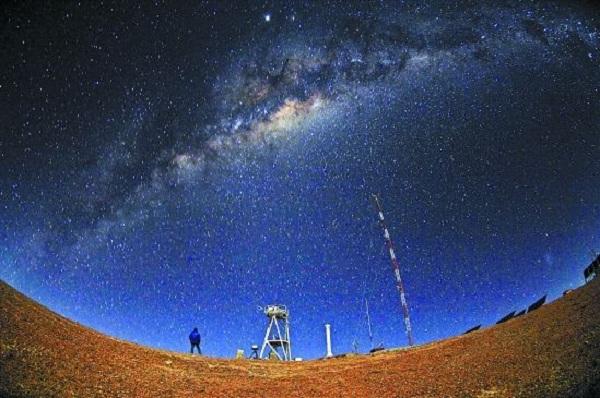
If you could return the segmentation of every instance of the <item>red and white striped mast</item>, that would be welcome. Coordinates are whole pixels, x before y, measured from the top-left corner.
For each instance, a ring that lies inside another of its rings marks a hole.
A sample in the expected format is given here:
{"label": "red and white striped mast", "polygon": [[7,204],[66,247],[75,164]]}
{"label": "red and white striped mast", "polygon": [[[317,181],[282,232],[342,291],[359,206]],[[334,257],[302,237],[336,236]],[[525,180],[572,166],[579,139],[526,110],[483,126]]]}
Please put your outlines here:
{"label": "red and white striped mast", "polygon": [[381,204],[377,195],[372,193],[372,197],[378,213],[379,223],[384,232],[384,237],[389,253],[393,270],[396,280],[396,284],[400,297],[403,313],[406,332],[409,346],[413,346],[414,342],[412,334],[412,330],[409,313],[408,306],[405,295],[404,288],[400,272],[400,268],[396,256],[393,243],[390,236],[389,231],[386,225]]}

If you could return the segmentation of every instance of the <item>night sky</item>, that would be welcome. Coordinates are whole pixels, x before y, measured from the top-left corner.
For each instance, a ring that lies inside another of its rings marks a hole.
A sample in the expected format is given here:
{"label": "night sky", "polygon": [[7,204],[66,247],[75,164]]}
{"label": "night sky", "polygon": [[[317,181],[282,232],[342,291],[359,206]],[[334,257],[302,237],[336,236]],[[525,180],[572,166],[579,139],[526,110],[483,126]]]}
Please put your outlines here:
{"label": "night sky", "polygon": [[369,349],[363,299],[368,299],[376,342],[389,347],[407,345],[399,297],[370,193],[379,192],[401,267],[417,344],[459,334],[476,324],[488,325],[548,293],[551,300],[583,282],[582,271],[600,245],[600,9],[584,2],[449,2],[444,0],[371,3],[253,2],[147,2],[139,6],[93,2],[2,5],[0,63],[0,278],[57,312],[107,334],[155,347],[187,352],[187,336],[195,325],[202,333],[204,354],[227,357],[262,340],[267,318],[256,307],[272,303],[286,304],[291,311],[293,355],[311,359],[325,354],[323,323],[332,323],[334,353],[351,351],[354,338],[363,352]]}

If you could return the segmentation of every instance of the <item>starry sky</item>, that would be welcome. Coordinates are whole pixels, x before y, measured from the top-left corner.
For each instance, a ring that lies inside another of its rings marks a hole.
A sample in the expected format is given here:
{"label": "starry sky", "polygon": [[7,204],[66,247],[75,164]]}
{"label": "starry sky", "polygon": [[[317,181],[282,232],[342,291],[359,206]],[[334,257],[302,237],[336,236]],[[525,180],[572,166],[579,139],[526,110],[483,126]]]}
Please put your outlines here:
{"label": "starry sky", "polygon": [[333,353],[349,352],[355,339],[361,352],[370,350],[363,301],[368,298],[375,342],[390,347],[407,345],[395,281],[370,193],[379,192],[401,267],[417,344],[456,335],[477,324],[490,325],[510,311],[521,309],[548,292],[550,300],[583,283],[582,271],[600,245],[600,9],[587,2],[458,2],[436,1],[370,2],[155,2],[132,7],[104,2],[15,3],[2,5],[0,63],[0,278],[57,312],[113,336],[174,351],[188,351],[187,334],[197,325],[206,355],[227,357],[262,340],[267,319],[257,307],[277,302],[290,308],[293,354],[308,359],[325,354],[323,323],[332,323]]}

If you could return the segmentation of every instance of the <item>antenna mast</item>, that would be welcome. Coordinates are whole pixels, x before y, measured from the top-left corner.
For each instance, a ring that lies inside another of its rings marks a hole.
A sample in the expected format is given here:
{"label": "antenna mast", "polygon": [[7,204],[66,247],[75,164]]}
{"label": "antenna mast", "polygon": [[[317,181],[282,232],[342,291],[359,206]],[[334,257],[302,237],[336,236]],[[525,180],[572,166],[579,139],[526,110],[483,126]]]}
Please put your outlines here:
{"label": "antenna mast", "polygon": [[367,298],[365,297],[366,317],[367,325],[368,329],[368,333],[370,342],[370,348],[372,349],[374,348],[373,343],[373,335],[372,330],[370,317],[368,303]]}
{"label": "antenna mast", "polygon": [[405,295],[404,288],[400,272],[400,268],[395,254],[393,242],[392,241],[387,227],[385,221],[381,204],[377,195],[372,193],[372,197],[378,213],[379,223],[384,233],[384,237],[389,253],[396,281],[396,286],[400,295],[405,327],[409,346],[413,346],[414,342],[412,334],[412,329],[409,315],[408,306]]}

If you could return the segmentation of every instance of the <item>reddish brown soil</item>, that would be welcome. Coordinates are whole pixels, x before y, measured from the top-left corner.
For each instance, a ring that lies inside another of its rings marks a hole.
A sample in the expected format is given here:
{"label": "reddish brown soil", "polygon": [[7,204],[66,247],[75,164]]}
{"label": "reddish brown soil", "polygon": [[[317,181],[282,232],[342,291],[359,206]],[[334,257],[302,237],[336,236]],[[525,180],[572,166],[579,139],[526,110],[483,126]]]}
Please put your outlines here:
{"label": "reddish brown soil", "polygon": [[77,397],[92,396],[125,397],[440,397],[600,397],[600,278],[591,283],[532,313],[488,329],[407,350],[335,359],[292,363],[202,358],[152,349],[111,338],[61,317],[0,282],[0,397]]}

